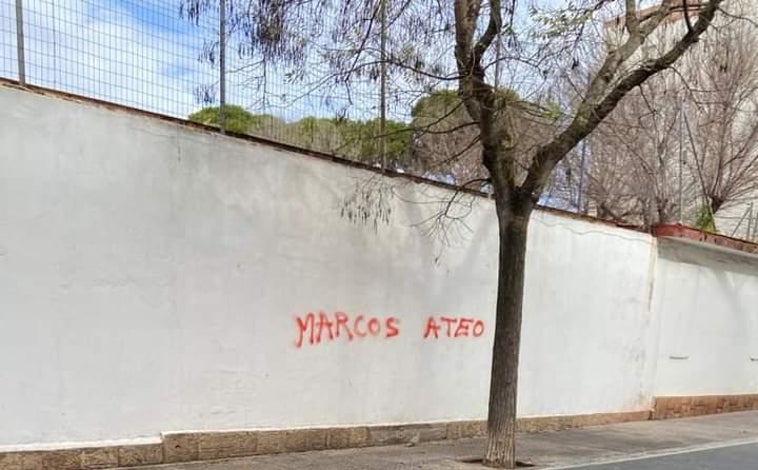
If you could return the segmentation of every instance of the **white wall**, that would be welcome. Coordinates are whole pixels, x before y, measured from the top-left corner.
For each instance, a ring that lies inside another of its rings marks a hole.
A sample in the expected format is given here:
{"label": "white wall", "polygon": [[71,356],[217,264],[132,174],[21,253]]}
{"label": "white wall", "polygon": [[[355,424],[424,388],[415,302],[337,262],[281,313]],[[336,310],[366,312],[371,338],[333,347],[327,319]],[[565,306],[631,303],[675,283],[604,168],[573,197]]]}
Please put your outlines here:
{"label": "white wall", "polygon": [[657,266],[655,308],[659,315],[661,336],[655,385],[655,395],[662,396],[758,393],[758,256],[733,253],[716,247],[707,249],[680,241],[661,240]]}
{"label": "white wall", "polygon": [[648,369],[652,360],[646,353],[652,321],[648,304],[652,287],[653,240],[645,234],[614,228],[601,224],[538,213],[531,221],[527,261],[527,278],[521,362],[520,410],[529,415],[575,414],[641,410],[649,408],[650,373]]}
{"label": "white wall", "polygon": [[[446,247],[416,224],[432,215],[453,193],[396,178],[384,180],[366,171],[125,112],[0,87],[0,312],[0,446],[146,438],[168,431],[276,428],[484,419],[486,410],[496,272],[496,225],[490,201],[477,198],[464,226],[453,226]],[[643,410],[649,407],[654,387],[657,322],[649,315],[656,246],[648,235],[539,211],[533,218],[529,241],[519,409],[521,416],[558,415]],[[351,323],[360,315],[382,320],[381,337],[327,339],[297,348],[298,318],[318,311],[349,314]],[[357,184],[391,188],[391,225],[353,224],[340,215],[340,204]],[[422,338],[429,315],[471,318],[467,337],[447,338]],[[400,334],[387,338],[386,318],[391,317]],[[475,320],[485,323],[482,336],[472,337]]]}

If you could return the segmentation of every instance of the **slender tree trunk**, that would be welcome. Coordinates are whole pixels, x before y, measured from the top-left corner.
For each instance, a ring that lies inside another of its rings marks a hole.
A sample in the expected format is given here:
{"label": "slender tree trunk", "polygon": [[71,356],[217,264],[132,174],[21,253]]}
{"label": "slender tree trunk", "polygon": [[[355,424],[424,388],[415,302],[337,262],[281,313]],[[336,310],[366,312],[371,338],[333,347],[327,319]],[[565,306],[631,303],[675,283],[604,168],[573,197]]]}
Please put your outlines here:
{"label": "slender tree trunk", "polygon": [[528,222],[534,204],[522,200],[506,201],[497,198],[496,207],[499,224],[499,255],[498,288],[488,416],[488,434],[484,465],[499,468],[515,468],[516,457],[515,446],[518,370],[521,329],[526,247]]}

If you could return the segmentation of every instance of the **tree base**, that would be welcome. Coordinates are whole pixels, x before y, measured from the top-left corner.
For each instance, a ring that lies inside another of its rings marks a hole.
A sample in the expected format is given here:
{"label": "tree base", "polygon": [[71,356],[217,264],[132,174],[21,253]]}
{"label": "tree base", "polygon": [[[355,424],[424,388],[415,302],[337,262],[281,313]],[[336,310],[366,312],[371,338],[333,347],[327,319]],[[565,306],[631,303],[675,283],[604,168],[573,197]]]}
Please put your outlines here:
{"label": "tree base", "polygon": [[[480,457],[476,457],[474,458],[462,459],[461,462],[466,463],[478,465],[488,466],[492,466],[485,464],[484,459]],[[516,461],[515,468],[524,468],[535,467],[536,465],[529,462],[521,461]]]}

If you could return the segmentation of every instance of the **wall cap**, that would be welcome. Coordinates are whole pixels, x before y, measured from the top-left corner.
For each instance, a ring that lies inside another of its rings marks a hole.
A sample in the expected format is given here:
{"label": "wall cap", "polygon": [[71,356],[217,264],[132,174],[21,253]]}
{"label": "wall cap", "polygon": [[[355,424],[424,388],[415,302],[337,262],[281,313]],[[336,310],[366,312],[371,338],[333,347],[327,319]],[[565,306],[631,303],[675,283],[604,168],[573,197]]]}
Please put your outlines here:
{"label": "wall cap", "polygon": [[758,243],[703,231],[698,229],[681,224],[661,224],[653,226],[652,231],[652,235],[659,238],[676,239],[705,248],[713,248],[735,252],[745,253],[751,255],[758,255]]}

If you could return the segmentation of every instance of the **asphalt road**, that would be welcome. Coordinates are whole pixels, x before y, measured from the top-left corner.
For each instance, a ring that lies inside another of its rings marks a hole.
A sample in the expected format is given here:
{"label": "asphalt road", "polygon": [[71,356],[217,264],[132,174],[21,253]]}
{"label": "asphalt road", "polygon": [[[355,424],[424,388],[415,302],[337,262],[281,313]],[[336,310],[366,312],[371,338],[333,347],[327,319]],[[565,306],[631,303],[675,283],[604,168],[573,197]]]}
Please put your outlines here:
{"label": "asphalt road", "polygon": [[615,463],[577,467],[573,470],[753,470],[758,469],[758,444],[748,444],[743,445],[657,457],[647,458]]}

